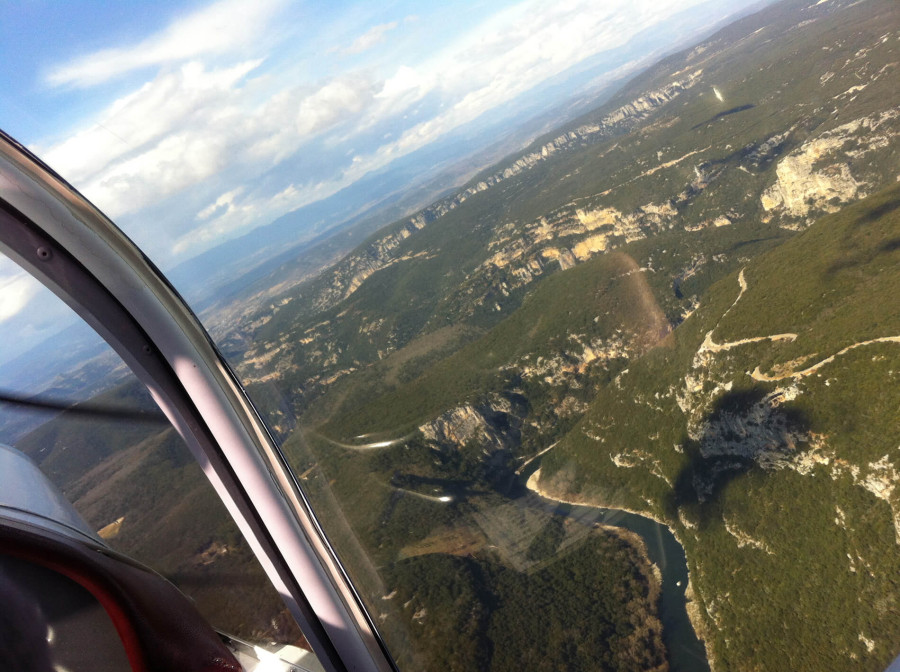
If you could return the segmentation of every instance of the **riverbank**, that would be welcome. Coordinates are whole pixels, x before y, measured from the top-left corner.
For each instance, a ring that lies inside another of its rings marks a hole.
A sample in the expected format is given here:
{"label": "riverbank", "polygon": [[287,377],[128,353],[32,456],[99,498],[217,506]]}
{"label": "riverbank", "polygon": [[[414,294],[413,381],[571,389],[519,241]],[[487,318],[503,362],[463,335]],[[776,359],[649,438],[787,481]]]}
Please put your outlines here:
{"label": "riverbank", "polygon": [[[539,483],[541,469],[537,468],[529,477],[525,483],[528,490],[545,499],[563,504],[601,509],[609,511],[619,511],[649,520],[667,529],[684,552],[684,546],[675,529],[665,521],[648,512],[634,510],[617,506],[612,507],[587,501],[562,498],[555,493],[543,489]],[[706,643],[708,633],[700,612],[700,606],[694,599],[694,590],[690,580],[690,572],[685,563],[685,569],[687,576],[684,594],[686,615],[697,639],[702,646],[711,672],[715,671],[715,661]],[[641,544],[638,548],[645,556],[648,561],[655,566],[650,559],[645,545]]]}

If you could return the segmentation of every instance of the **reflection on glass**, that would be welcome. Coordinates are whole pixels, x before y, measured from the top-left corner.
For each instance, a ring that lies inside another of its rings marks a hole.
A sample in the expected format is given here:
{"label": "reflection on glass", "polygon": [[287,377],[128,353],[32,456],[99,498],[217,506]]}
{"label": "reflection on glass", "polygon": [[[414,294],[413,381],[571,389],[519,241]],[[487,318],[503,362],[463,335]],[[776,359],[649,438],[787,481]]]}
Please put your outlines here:
{"label": "reflection on glass", "polygon": [[[305,644],[305,640],[184,443],[160,413],[148,393],[117,355],[66,309],[48,292],[44,303],[58,302],[71,326],[8,362],[0,363],[0,441],[30,458],[61,492],[92,531],[114,549],[157,570],[190,596],[204,617],[224,632],[257,643]],[[66,351],[65,359],[48,358],[60,368],[54,372],[40,360],[43,352]],[[39,294],[37,282],[23,273],[20,282]]]}
{"label": "reflection on glass", "polygon": [[[898,54],[896,9],[882,2],[848,8],[837,3],[776,4],[648,70],[595,111],[483,172],[448,197],[388,226],[313,277],[281,284],[281,269],[253,286],[266,300],[220,313],[220,343],[284,442],[289,459],[402,670],[641,669],[805,669],[884,668],[897,654],[898,492],[899,259],[897,90],[887,81]],[[296,264],[322,258],[298,250]]]}
{"label": "reflection on glass", "polygon": [[[884,670],[900,652],[900,424],[900,150],[900,17],[895,0],[787,0],[733,15],[736,3],[590,3],[551,9],[520,3],[466,35],[439,77],[396,66],[365,95],[337,78],[310,95],[292,81],[274,105],[257,105],[276,75],[261,58],[231,71],[234,100],[254,100],[243,116],[213,95],[197,113],[212,129],[194,153],[190,129],[116,148],[99,182],[84,183],[122,210],[121,193],[104,189],[145,160],[160,202],[128,214],[135,238],[185,263],[172,273],[273,428],[306,494],[402,670]],[[105,428],[124,450],[84,439],[77,471],[61,481],[95,526],[139,556],[159,547],[163,568],[238,621],[224,594],[203,593],[209,568],[232,568],[240,589],[244,558],[229,527],[213,521],[194,466],[175,454],[175,438],[159,427]],[[329,44],[316,55],[346,75],[339,58],[359,56],[402,25],[392,17],[345,48]],[[588,49],[588,34],[631,35],[628,41],[528,83],[557,54]],[[167,70],[117,109],[128,123],[169,74]],[[402,27],[440,51],[453,40],[442,20],[433,34],[403,19]],[[122,380],[82,396],[137,401],[136,391]],[[130,487],[101,492],[138,464],[148,475]],[[162,504],[152,497],[161,482],[179,484],[185,495]],[[263,220],[287,202],[308,204],[268,227]],[[219,162],[244,182],[205,179]],[[148,536],[129,536],[130,520],[146,516]],[[160,220],[178,236],[167,249],[157,238]],[[307,163],[321,160],[326,175],[304,181]],[[21,440],[25,446],[54,430],[50,422]],[[569,41],[563,24],[594,27]],[[48,471],[73,460],[61,446]],[[445,79],[465,91],[420,88]],[[240,236],[209,249],[222,231]],[[317,189],[346,188],[319,202]],[[229,146],[220,122],[241,136]],[[102,508],[99,494],[110,494],[117,507]],[[224,146],[246,166],[227,163]]]}

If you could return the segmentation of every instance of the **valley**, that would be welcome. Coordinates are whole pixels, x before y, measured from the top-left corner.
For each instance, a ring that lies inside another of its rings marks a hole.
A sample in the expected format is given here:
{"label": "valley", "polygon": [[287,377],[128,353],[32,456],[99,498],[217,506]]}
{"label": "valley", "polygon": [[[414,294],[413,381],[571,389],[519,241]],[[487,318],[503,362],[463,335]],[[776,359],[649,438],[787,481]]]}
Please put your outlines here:
{"label": "valley", "polygon": [[[766,6],[642,71],[598,108],[537,139],[425,208],[377,230],[347,254],[316,252],[322,273],[307,273],[300,259],[289,282],[255,279],[253,301],[216,306],[214,336],[269,425],[401,670],[884,670],[900,652],[900,384],[900,13],[894,0],[787,0]],[[128,450],[90,444],[81,427],[68,438],[89,447],[79,460],[41,445],[60,441],[59,418],[33,431],[21,443],[115,544],[142,559],[162,547],[164,572],[198,583],[198,601],[226,610],[204,581],[218,568],[255,587],[248,556],[230,526],[213,522],[213,505],[199,488],[202,475],[174,451],[172,431],[110,429]],[[151,537],[132,536],[137,513],[169,481],[178,481],[195,501],[194,513],[154,506]],[[150,465],[153,480],[110,492],[137,464]],[[274,621],[266,636],[282,627],[276,600],[251,598]],[[190,548],[168,549],[181,529],[197,533]],[[227,625],[261,634],[234,614]]]}
{"label": "valley", "polygon": [[[499,526],[488,513],[528,497],[525,482],[556,501],[636,511],[666,523],[684,545],[690,576],[690,611],[712,669],[882,669],[895,655],[894,574],[896,504],[892,477],[899,434],[893,390],[898,350],[896,236],[898,102],[890,76],[899,61],[897,13],[889,4],[867,3],[849,8],[833,4],[781,3],[732,25],[706,42],[662,62],[625,87],[604,107],[483,174],[457,194],[378,234],[317,280],[299,288],[291,303],[260,328],[237,330],[253,364],[239,370],[252,380],[287,391],[300,423],[289,430],[277,410],[271,420],[289,434],[287,445],[300,470],[317,463],[309,491],[343,512],[333,538],[348,558],[368,557],[361,585],[389,576],[373,603],[404,585],[394,570],[454,552],[490,567],[497,562],[529,572],[498,540],[498,530],[522,526],[508,518]],[[405,615],[409,630],[391,635],[422,650],[439,650],[428,627],[430,608]],[[277,348],[278,369],[258,363]],[[386,609],[386,624],[407,614]],[[450,529],[447,546],[433,535]],[[432,568],[431,581],[447,580]]]}

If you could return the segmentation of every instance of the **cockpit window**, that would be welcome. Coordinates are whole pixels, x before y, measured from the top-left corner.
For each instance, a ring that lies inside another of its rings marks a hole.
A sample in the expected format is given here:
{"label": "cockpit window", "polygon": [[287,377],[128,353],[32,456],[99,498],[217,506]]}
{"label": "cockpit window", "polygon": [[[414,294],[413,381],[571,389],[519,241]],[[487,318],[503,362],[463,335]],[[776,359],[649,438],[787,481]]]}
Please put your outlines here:
{"label": "cockpit window", "polygon": [[[153,402],[149,394],[120,358],[61,301],[3,257],[7,286],[24,295],[40,295],[42,310],[56,317],[55,334],[34,339],[25,353],[0,362],[0,515],[0,519],[23,520],[35,525],[46,525],[82,540],[97,540],[161,573],[189,596],[209,622],[231,636],[259,644],[308,645],[185,444]],[[67,348],[64,358],[53,357],[59,347]]]}
{"label": "cockpit window", "polygon": [[[45,131],[14,115],[27,145],[120,224],[186,297],[266,421],[374,625],[400,670],[885,669],[900,653],[900,424],[900,88],[900,15],[895,0],[782,0],[775,2],[504,2],[488,8],[462,2],[373,8],[227,0],[174,10],[137,27],[115,14],[105,31],[40,56],[34,89],[19,104],[40,107],[52,121]],[[145,414],[126,421],[20,410],[0,417],[12,444],[34,457],[103,538],[160,568],[238,632],[295,640],[260,578],[243,574],[252,561],[171,429],[157,424],[138,384],[73,326],[54,340],[79,347],[32,349],[19,340],[0,362],[14,392]],[[1,265],[0,333],[50,328],[38,294]],[[221,568],[236,593],[220,593],[211,577]]]}

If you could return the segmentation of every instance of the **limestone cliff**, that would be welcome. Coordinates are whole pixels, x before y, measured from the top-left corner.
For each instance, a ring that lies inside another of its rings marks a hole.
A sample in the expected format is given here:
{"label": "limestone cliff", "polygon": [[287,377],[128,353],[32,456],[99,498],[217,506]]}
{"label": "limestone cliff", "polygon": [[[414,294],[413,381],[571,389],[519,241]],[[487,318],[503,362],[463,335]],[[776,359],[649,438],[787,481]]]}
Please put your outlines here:
{"label": "limestone cliff", "polygon": [[900,109],[896,107],[877,114],[857,119],[826,132],[806,142],[779,162],[776,168],[777,181],[761,195],[761,203],[765,211],[797,218],[806,217],[812,213],[835,212],[846,203],[865,196],[869,183],[853,174],[851,164],[875,150],[887,146],[899,132],[889,124],[900,116]]}

